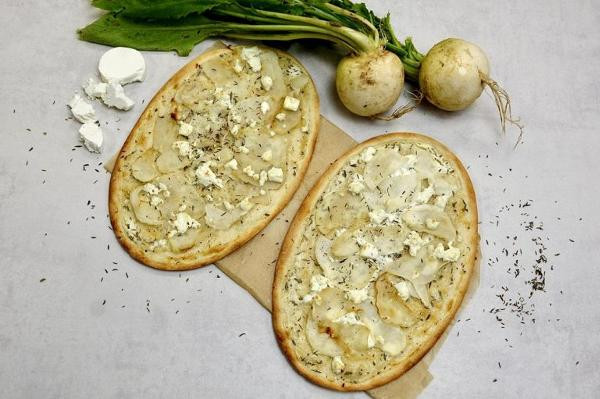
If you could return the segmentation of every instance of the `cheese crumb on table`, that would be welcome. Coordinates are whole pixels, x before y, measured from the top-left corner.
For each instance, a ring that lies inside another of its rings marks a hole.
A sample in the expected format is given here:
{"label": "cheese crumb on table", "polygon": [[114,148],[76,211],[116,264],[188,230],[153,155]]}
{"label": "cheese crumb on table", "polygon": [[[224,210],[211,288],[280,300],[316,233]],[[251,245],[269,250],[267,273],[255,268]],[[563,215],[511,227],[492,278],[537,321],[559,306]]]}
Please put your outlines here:
{"label": "cheese crumb on table", "polygon": [[100,98],[106,93],[107,87],[107,83],[101,82],[94,78],[89,78],[82,86],[87,96],[91,98]]}
{"label": "cheese crumb on table", "polygon": [[134,101],[125,95],[123,87],[118,83],[111,82],[107,85],[105,93],[101,97],[101,98],[105,105],[126,111],[130,110],[134,105]]}
{"label": "cheese crumb on table", "polygon": [[103,133],[100,127],[96,123],[92,122],[87,122],[82,125],[79,130],[79,136],[85,147],[91,152],[100,153],[102,149],[103,141]]}
{"label": "cheese crumb on table", "polygon": [[97,120],[94,109],[91,104],[87,103],[79,94],[75,94],[71,100],[69,101],[68,105],[75,119],[82,123],[94,122]]}

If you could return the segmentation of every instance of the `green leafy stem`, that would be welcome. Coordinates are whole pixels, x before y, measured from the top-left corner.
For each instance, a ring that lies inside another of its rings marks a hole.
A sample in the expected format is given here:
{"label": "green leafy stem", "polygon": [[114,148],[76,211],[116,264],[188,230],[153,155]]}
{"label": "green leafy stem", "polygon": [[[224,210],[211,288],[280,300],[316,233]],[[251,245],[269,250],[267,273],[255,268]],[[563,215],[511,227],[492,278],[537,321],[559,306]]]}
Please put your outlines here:
{"label": "green leafy stem", "polygon": [[407,79],[417,82],[420,63],[423,57],[416,49],[409,37],[402,43],[396,37],[390,22],[390,17],[379,18],[363,4],[354,3],[348,0],[155,0],[92,0],[92,6],[109,11],[78,32],[80,39],[105,45],[131,47],[141,50],[174,51],[183,56],[188,55],[195,45],[211,37],[218,36],[239,39],[281,41],[304,39],[318,39],[335,43],[354,53],[368,53],[384,48],[398,55],[404,65]]}

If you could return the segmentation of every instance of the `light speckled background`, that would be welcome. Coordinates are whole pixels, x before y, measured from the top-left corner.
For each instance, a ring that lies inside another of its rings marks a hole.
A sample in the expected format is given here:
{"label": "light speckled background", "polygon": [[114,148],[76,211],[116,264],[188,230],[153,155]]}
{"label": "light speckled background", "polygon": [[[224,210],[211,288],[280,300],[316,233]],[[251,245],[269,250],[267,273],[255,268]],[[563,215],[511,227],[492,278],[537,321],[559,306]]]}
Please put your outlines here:
{"label": "light speckled background", "polygon": [[[78,124],[70,119],[65,104],[84,79],[93,74],[104,47],[77,41],[74,32],[98,14],[84,1],[2,1],[0,5],[0,35],[2,39],[0,118],[0,385],[5,398],[240,397],[365,397],[362,393],[343,395],[325,391],[303,380],[290,368],[274,342],[269,315],[254,299],[213,267],[180,274],[157,272],[133,262],[117,244],[108,226],[106,197],[109,175],[98,165],[119,148],[142,108],[141,101],[150,97],[172,73],[187,61],[170,53],[145,53],[149,73],[145,82],[125,87],[138,104],[127,114],[96,107],[106,133],[105,154],[98,156],[76,148]],[[326,48],[291,47],[312,73],[320,90],[323,114],[360,141],[384,131],[409,130],[425,132],[447,143],[469,166],[479,199],[483,257],[480,289],[462,313],[430,369],[435,378],[422,397],[592,397],[600,391],[599,356],[600,226],[598,171],[600,108],[600,2],[514,1],[395,2],[390,0],[368,2],[380,14],[391,8],[398,35],[413,34],[417,47],[424,51],[437,41],[450,36],[466,37],[485,48],[493,65],[493,76],[511,92],[514,108],[527,125],[526,143],[514,152],[510,145],[515,138],[500,139],[496,111],[489,94],[464,113],[446,114],[425,106],[394,123],[377,123],[352,117],[339,106],[332,89],[336,57]],[[522,325],[508,310],[498,313],[505,327],[488,310],[502,307],[496,296],[505,285],[511,298],[521,292],[535,309]],[[546,291],[527,299],[533,262],[538,256],[531,238],[540,235],[546,248]],[[512,260],[501,253],[502,248],[523,248],[521,275],[516,279],[508,275]],[[503,205],[531,200],[532,206],[499,213]],[[543,230],[526,231],[521,222],[543,222]],[[195,49],[195,55],[208,46],[206,42]]]}

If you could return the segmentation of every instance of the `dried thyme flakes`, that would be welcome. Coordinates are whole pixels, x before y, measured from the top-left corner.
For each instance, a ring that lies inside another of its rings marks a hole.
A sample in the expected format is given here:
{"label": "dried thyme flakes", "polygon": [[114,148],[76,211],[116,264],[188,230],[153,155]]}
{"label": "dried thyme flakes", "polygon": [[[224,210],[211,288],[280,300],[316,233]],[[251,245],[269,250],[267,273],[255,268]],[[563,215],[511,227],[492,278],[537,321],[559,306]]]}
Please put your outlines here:
{"label": "dried thyme flakes", "polygon": [[544,223],[539,216],[534,214],[534,200],[528,199],[505,205],[500,208],[489,224],[492,228],[496,228],[507,234],[501,240],[495,241],[485,240],[488,267],[502,270],[508,275],[505,283],[491,286],[498,291],[494,294],[498,301],[486,310],[497,322],[502,329],[506,327],[507,319],[516,320],[522,325],[536,322],[536,304],[539,306],[543,304],[542,294],[546,292],[546,279],[554,269],[556,259],[560,256],[560,252],[553,248],[554,242],[544,228]]}

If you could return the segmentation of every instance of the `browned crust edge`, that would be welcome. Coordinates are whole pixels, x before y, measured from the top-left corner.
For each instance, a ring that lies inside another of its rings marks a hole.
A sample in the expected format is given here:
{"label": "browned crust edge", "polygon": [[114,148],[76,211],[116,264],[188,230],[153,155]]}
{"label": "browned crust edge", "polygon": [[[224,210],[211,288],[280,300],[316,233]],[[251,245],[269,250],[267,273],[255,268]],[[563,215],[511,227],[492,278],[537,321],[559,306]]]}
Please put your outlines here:
{"label": "browned crust edge", "polygon": [[[435,344],[453,319],[461,304],[468,287],[474,267],[479,243],[477,206],[475,193],[469,175],[458,157],[443,144],[436,140],[427,136],[415,133],[400,132],[386,134],[375,137],[360,144],[350,150],[333,163],[315,184],[305,198],[292,222],[284,240],[279,256],[275,271],[272,299],[273,306],[272,319],[275,335],[281,349],[289,361],[299,373],[310,381],[326,388],[341,391],[357,391],[373,389],[400,377],[418,363]],[[400,364],[383,374],[359,384],[345,384],[339,385],[320,377],[304,366],[295,356],[286,331],[281,324],[280,315],[281,309],[280,296],[281,288],[285,283],[285,274],[294,253],[295,240],[302,232],[306,221],[317,201],[331,179],[345,163],[349,158],[359,153],[368,146],[377,145],[395,141],[400,139],[407,139],[432,145],[451,161],[456,168],[466,191],[470,215],[469,231],[473,232],[469,240],[470,250],[465,259],[466,273],[460,284],[457,294],[446,317],[438,323],[429,339]]]}
{"label": "browned crust edge", "polygon": [[270,216],[265,218],[252,229],[245,234],[223,246],[211,249],[210,254],[191,259],[186,259],[178,262],[158,261],[151,258],[133,242],[121,228],[118,222],[120,216],[120,212],[116,197],[119,186],[118,172],[121,166],[121,160],[134,144],[139,127],[159,101],[162,94],[183,79],[200,64],[211,58],[215,57],[232,50],[228,48],[211,50],[203,53],[180,69],[159,89],[140,116],[123,145],[115,162],[111,176],[109,188],[109,214],[114,233],[121,246],[128,252],[131,257],[144,264],[153,268],[168,271],[181,271],[194,269],[216,262],[242,246],[251,239],[270,223],[288,203],[300,185],[311,160],[320,125],[319,98],[314,82],[306,69],[294,56],[278,49],[267,48],[280,56],[290,58],[305,71],[310,80],[311,88],[310,95],[312,99],[309,109],[310,127],[311,134],[308,140],[308,154],[298,165],[296,176],[291,180],[289,189],[279,200],[278,205],[269,212]]}

